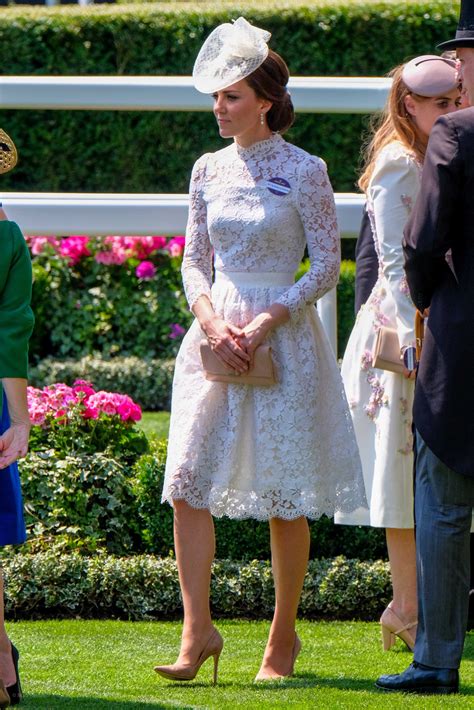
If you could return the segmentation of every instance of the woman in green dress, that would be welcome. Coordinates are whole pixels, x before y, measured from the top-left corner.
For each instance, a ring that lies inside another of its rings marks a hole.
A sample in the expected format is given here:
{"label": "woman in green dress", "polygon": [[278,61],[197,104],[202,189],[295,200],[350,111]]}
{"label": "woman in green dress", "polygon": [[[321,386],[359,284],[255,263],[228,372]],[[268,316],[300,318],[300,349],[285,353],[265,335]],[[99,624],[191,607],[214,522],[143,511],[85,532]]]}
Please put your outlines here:
{"label": "woman in green dress", "polygon": [[[34,319],[30,306],[32,283],[31,263],[28,248],[19,227],[14,223],[7,220],[5,213],[0,208],[0,378],[1,382],[0,397],[0,546],[23,543],[26,536],[23,518],[20,482],[16,460],[27,453],[30,427],[26,396],[28,343],[33,327]],[[0,708],[18,704],[22,698],[18,674],[18,652],[11,642],[6,632],[4,619],[3,580],[0,569]],[[2,156],[6,143],[0,135],[0,172],[5,172]]]}

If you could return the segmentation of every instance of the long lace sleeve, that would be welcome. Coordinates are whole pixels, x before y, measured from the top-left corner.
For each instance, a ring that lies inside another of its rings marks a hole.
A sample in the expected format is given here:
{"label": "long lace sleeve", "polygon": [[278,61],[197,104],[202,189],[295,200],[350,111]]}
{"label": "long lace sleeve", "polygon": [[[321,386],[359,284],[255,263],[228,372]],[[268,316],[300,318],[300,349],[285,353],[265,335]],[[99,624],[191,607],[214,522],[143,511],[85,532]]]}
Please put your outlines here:
{"label": "long lace sleeve", "polygon": [[413,345],[415,340],[414,329],[415,308],[411,299],[404,271],[404,262],[402,246],[403,231],[419,189],[419,171],[412,158],[399,151],[394,153],[389,150],[376,165],[369,189],[369,197],[373,205],[373,214],[380,252],[381,266],[388,283],[395,302],[397,330],[401,347]]}
{"label": "long lace sleeve", "polygon": [[207,225],[207,211],[206,204],[203,198],[203,182],[206,171],[208,155],[204,154],[195,164],[192,173],[190,184],[190,199],[188,220],[186,230],[186,239],[181,272],[186,296],[190,309],[201,295],[207,295],[210,299],[212,279],[212,248],[210,243]]}
{"label": "long lace sleeve", "polygon": [[303,308],[314,303],[337,284],[340,266],[340,244],[333,191],[324,161],[312,156],[302,164],[300,171],[297,198],[298,209],[305,234],[311,266],[307,273],[277,300],[289,309],[292,318],[297,317]]}

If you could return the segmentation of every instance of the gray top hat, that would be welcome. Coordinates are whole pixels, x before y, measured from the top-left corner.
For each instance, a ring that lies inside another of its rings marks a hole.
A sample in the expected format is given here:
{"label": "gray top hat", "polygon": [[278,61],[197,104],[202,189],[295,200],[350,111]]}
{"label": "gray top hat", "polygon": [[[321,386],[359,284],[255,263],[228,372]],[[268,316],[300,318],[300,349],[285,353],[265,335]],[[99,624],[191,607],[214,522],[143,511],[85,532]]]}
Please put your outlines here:
{"label": "gray top hat", "polygon": [[455,38],[437,45],[439,49],[447,50],[451,49],[455,49],[459,47],[474,47],[474,0],[461,0],[460,18]]}

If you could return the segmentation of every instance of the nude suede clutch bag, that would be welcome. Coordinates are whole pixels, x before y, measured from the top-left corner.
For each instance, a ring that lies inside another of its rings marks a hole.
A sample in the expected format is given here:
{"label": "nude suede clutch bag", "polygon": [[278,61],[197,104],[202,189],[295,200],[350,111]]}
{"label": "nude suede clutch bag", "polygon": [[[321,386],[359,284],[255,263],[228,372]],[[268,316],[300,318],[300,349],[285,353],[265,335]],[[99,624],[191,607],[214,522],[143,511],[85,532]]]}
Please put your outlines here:
{"label": "nude suede clutch bag", "polygon": [[214,353],[211,348],[207,340],[203,339],[200,343],[200,352],[205,375],[207,380],[218,382],[259,386],[270,386],[276,384],[276,378],[275,369],[270,346],[266,344],[258,346],[254,354],[254,364],[251,370],[241,374],[235,374],[229,371]]}
{"label": "nude suede clutch bag", "polygon": [[400,358],[400,348],[398,336],[396,329],[385,327],[380,327],[377,333],[376,339],[372,353],[372,366],[376,368],[402,374],[404,373],[403,362]]}

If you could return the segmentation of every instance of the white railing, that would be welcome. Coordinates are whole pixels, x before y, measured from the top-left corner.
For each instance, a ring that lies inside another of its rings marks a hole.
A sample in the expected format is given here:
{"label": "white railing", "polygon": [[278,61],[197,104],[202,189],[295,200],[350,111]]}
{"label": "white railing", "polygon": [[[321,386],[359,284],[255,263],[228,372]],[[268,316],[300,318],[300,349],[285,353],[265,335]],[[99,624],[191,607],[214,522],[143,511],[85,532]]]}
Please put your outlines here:
{"label": "white railing", "polygon": [[[193,86],[191,77],[180,76],[158,77],[141,76],[113,77],[94,76],[80,77],[28,76],[0,76],[0,104],[2,108],[73,110],[209,111],[212,104],[211,96],[199,93]],[[296,111],[306,113],[369,113],[383,108],[392,79],[368,77],[293,77],[288,84]]]}
{"label": "white railing", "polygon": [[[188,207],[188,196],[180,194],[101,194],[26,193],[2,192],[0,196],[8,216],[19,223],[26,234],[50,235],[87,234],[97,235],[122,234],[146,235],[153,234],[173,235],[183,233],[186,226]],[[338,222],[342,238],[355,236],[359,227],[364,200],[362,196],[350,193],[337,193],[336,199]]]}
{"label": "white railing", "polygon": [[[87,234],[174,234],[184,231],[187,217],[188,204],[187,195],[96,194],[14,193],[2,192],[0,196],[9,217],[18,222],[26,234],[63,235],[74,233]],[[0,106],[4,109],[200,111],[210,111],[211,98],[194,90],[191,77],[82,77],[2,76],[0,80]],[[369,113],[383,108],[390,86],[390,80],[378,78],[355,78],[295,77],[290,80],[289,88],[297,112],[328,113]],[[342,238],[355,236],[359,228],[364,198],[357,194],[342,193],[336,195],[337,213]],[[326,332],[335,351],[337,347],[337,314],[336,293],[334,289],[318,302],[318,309]]]}

